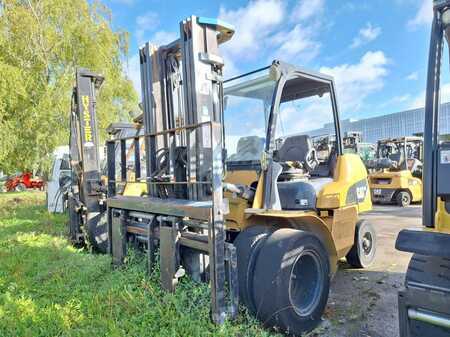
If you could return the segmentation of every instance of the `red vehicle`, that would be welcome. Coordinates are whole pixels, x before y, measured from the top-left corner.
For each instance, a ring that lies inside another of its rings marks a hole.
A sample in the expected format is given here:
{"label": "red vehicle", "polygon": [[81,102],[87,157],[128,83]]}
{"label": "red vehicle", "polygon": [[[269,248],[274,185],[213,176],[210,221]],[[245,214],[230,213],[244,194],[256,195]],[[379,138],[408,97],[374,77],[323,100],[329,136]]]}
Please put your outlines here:
{"label": "red vehicle", "polygon": [[39,178],[32,178],[32,172],[27,172],[8,178],[5,184],[6,190],[7,192],[16,191],[24,191],[27,189],[43,189],[44,185],[44,181]]}

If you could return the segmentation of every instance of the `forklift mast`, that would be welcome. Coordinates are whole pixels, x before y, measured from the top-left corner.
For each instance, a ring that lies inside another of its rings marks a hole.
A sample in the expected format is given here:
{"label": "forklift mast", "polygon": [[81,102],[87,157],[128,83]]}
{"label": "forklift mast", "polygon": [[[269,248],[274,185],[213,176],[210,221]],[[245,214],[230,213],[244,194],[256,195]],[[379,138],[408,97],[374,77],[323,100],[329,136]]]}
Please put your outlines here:
{"label": "forklift mast", "polygon": [[405,278],[405,287],[398,294],[400,337],[425,336],[442,337],[450,335],[450,248],[450,142],[440,142],[439,135],[440,89],[441,65],[445,38],[449,46],[450,30],[450,0],[434,0],[433,5],[433,18],[430,43],[425,108],[424,143],[423,160],[423,198],[422,229],[403,229],[399,234],[396,241],[396,249],[414,254],[411,258]]}
{"label": "forklift mast", "polygon": [[72,172],[72,182],[69,194],[70,234],[72,241],[79,243],[83,242],[84,236],[82,225],[86,225],[87,229],[96,227],[102,212],[100,202],[102,196],[99,148],[99,139],[96,114],[96,92],[100,87],[105,78],[80,67],[76,72],[76,84],[73,90],[70,124],[70,138],[69,145],[70,161]]}
{"label": "forklift mast", "polygon": [[[209,280],[211,284],[211,307],[213,322],[223,323],[227,317],[234,317],[237,313],[236,255],[234,246],[226,242],[223,216],[227,211],[223,198],[223,139],[222,72],[224,64],[217,45],[230,39],[234,32],[232,27],[218,20],[192,16],[180,22],[180,38],[164,46],[157,46],[147,43],[139,50],[140,62],[144,134],[107,141],[108,191],[108,219],[109,249],[115,264],[123,263],[129,242],[147,249],[149,270],[151,270],[156,258],[156,245],[160,246],[159,252],[162,288],[173,291],[180,277],[186,272],[196,279]],[[118,142],[122,151],[120,158],[121,174],[120,180],[127,181],[125,149],[131,142],[137,151],[140,140],[144,142],[146,171],[143,178],[139,163],[140,151],[135,152],[135,182],[146,182],[148,195],[141,197],[117,195],[114,148]]]}
{"label": "forklift mast", "polygon": [[441,150],[439,143],[439,125],[440,99],[440,82],[442,58],[442,54],[444,46],[444,37],[448,42],[450,31],[450,1],[434,0],[434,15],[433,19],[430,43],[426,93],[425,108],[424,150],[423,193],[423,226],[430,228],[435,228],[435,216],[437,209],[438,186],[437,181],[438,177],[439,157]]}
{"label": "forklift mast", "polygon": [[[400,232],[395,245],[398,250],[431,256],[439,256],[445,258],[450,258],[450,252],[448,248],[450,244],[450,223],[446,224],[450,218],[448,214],[450,209],[450,143],[439,141],[440,85],[442,55],[445,37],[449,45],[450,31],[450,0],[434,0],[434,13],[431,32],[425,104],[425,120],[424,129],[423,152],[423,194],[422,221],[423,227],[428,230],[421,231],[405,229]],[[442,204],[439,210],[438,204]]]}

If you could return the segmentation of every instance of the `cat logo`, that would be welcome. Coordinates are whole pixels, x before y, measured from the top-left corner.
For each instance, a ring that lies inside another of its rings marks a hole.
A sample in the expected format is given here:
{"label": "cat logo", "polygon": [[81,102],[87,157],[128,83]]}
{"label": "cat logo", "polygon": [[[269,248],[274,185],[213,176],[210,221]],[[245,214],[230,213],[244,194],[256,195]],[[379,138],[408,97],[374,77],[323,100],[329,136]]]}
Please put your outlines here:
{"label": "cat logo", "polygon": [[84,94],[81,98],[83,109],[83,115],[85,143],[84,145],[89,147],[94,145],[92,139],[92,132],[90,115],[89,110],[89,96],[85,95]]}
{"label": "cat logo", "polygon": [[366,196],[367,190],[367,185],[365,185],[357,187],[356,191],[358,202],[363,202]]}

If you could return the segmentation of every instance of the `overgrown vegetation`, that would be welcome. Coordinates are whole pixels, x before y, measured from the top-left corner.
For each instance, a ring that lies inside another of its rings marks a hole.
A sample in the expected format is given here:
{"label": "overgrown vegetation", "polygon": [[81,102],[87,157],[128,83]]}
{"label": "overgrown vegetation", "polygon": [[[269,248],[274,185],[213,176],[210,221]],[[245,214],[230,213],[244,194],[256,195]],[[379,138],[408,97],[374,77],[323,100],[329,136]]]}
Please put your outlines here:
{"label": "overgrown vegetation", "polygon": [[41,192],[0,194],[0,336],[189,336],[273,336],[270,332],[264,330],[243,311],[236,322],[230,322],[220,327],[213,325],[209,318],[209,300],[208,285],[196,284],[184,278],[174,295],[160,290],[157,270],[148,278],[144,262],[140,256],[131,254],[124,268],[112,269],[110,256],[90,254],[82,249],[73,248],[66,239],[65,215],[48,215],[45,206],[45,195]]}
{"label": "overgrown vegetation", "polygon": [[49,168],[51,155],[57,145],[68,144],[71,91],[74,83],[76,67],[84,67],[105,76],[105,82],[100,92],[97,107],[99,129],[102,133],[111,122],[130,119],[130,110],[134,113],[138,112],[137,95],[131,83],[124,75],[123,62],[126,58],[128,46],[128,34],[123,31],[112,30],[111,11],[98,0],[0,0],[0,138],[2,142],[0,149],[0,171],[10,174],[19,171],[38,169],[45,173]]}

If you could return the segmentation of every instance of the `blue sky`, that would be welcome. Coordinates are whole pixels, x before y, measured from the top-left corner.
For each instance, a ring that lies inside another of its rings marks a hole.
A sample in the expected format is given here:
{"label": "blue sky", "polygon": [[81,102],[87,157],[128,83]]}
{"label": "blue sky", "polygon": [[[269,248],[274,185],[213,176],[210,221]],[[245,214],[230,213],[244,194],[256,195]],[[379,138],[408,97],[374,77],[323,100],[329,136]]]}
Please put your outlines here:
{"label": "blue sky", "polygon": [[[231,75],[255,69],[268,64],[275,58],[300,66],[327,73],[335,77],[341,114],[341,118],[361,118],[394,112],[423,105],[430,26],[432,17],[431,8],[432,0],[303,0],[289,1],[267,0],[245,1],[210,1],[104,0],[112,10],[114,28],[127,30],[130,34],[130,46],[127,73],[139,91],[138,46],[148,40],[162,45],[178,37],[179,21],[193,14],[198,16],[219,17],[235,26],[236,32],[232,40],[223,45],[222,52],[226,62],[225,75]],[[444,101],[450,96],[450,84],[443,87]],[[448,71],[447,60],[443,63]]]}

